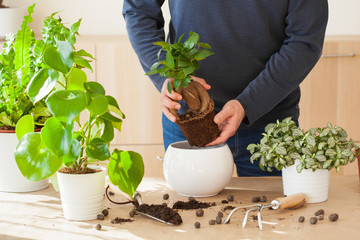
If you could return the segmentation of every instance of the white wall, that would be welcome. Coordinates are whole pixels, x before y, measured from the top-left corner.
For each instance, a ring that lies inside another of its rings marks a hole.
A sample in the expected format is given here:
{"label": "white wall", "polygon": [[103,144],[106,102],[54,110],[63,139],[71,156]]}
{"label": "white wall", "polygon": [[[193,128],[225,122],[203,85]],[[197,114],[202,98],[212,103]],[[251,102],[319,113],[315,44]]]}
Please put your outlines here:
{"label": "white wall", "polygon": [[[121,13],[122,9],[123,0],[41,0],[37,0],[37,5],[35,9],[33,29],[38,33],[42,26],[43,17],[50,15],[52,12],[61,11],[60,16],[66,22],[72,23],[78,20],[78,18],[83,18],[79,33],[83,35],[119,35],[126,34],[125,23]],[[329,21],[327,31],[327,35],[333,35],[360,34],[360,0],[329,0]],[[4,0],[4,3],[10,6],[28,6],[36,0]],[[165,18],[169,19],[168,15],[167,0],[163,6]]]}

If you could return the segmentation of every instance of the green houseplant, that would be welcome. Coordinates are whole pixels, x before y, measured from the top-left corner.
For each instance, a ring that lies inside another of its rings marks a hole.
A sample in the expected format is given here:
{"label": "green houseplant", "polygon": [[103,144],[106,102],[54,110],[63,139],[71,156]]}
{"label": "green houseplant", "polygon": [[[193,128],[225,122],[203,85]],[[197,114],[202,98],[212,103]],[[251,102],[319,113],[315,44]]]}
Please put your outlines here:
{"label": "green houseplant", "polygon": [[[208,143],[216,139],[220,133],[218,127],[213,120],[215,114],[214,109],[214,102],[210,99],[209,95],[201,84],[191,79],[195,72],[199,67],[199,61],[204,59],[214,54],[211,50],[209,44],[200,42],[199,34],[191,31],[187,40],[183,44],[181,41],[184,35],[181,36],[177,42],[173,44],[163,41],[153,43],[161,47],[157,55],[159,61],[154,63],[147,75],[158,74],[161,76],[173,79],[173,82],[169,81],[167,86],[170,93],[173,90],[180,94],[186,102],[189,107],[189,111],[179,116],[176,110],[171,109],[172,113],[176,116],[176,123],[178,124],[191,146],[203,147]],[[166,52],[166,59],[160,59],[162,51]]]}
{"label": "green houseplant", "polygon": [[[109,146],[114,137],[114,130],[121,131],[122,122],[125,116],[120,109],[116,99],[106,93],[102,85],[97,82],[88,82],[83,68],[91,68],[89,63],[93,57],[84,50],[76,51],[74,46],[78,29],[80,24],[80,20],[68,28],[61,23],[61,19],[55,19],[53,14],[46,20],[51,25],[56,25],[55,30],[59,32],[60,36],[52,40],[51,44],[41,42],[35,46],[41,47],[44,64],[43,68],[37,71],[29,83],[27,89],[28,95],[34,104],[44,99],[47,106],[52,116],[46,120],[40,132],[29,131],[33,122],[33,115],[27,115],[21,118],[16,127],[20,140],[16,148],[15,155],[16,162],[22,174],[30,181],[38,181],[51,176],[58,172],[74,175],[91,175],[103,170],[92,166],[104,163],[108,168],[108,174],[112,183],[120,188],[120,190],[132,197],[144,174],[144,166],[141,155],[132,151],[123,151],[116,149],[111,152]],[[81,216],[66,212],[64,201],[63,204],[65,218],[76,220],[83,220],[94,219],[101,209],[101,203],[96,211],[91,210],[91,214],[87,216]],[[76,196],[67,206],[71,206],[74,213],[85,204],[85,200],[75,202]],[[102,201],[104,194],[104,182],[99,187],[101,192],[97,193]],[[85,181],[85,186],[79,186],[78,191],[89,188]],[[74,185],[82,180],[70,180],[70,184]],[[59,182],[60,192],[63,202],[62,190],[61,184]],[[103,162],[109,159],[108,163]]]}
{"label": "green houseplant", "polygon": [[[284,194],[289,195],[295,193],[296,186],[288,186],[284,179],[287,176],[291,177],[295,185],[305,184],[299,191],[307,192],[322,180],[315,180],[309,181],[306,179],[314,174],[323,174],[328,182],[329,176],[329,170],[334,168],[338,171],[340,167],[354,161],[356,157],[355,151],[359,149],[352,139],[347,139],[348,136],[345,130],[338,126],[332,126],[329,122],[324,128],[313,128],[306,131],[297,126],[295,122],[290,117],[267,125],[260,143],[254,144],[250,144],[247,148],[252,155],[250,159],[251,162],[259,161],[259,167],[264,170],[271,171],[274,166],[277,170],[282,170],[283,176]],[[322,196],[318,200],[309,193],[309,202],[320,202],[327,199],[327,189],[325,189],[326,193]],[[294,179],[298,176],[305,176],[306,178]],[[288,170],[293,172],[288,174]]]}

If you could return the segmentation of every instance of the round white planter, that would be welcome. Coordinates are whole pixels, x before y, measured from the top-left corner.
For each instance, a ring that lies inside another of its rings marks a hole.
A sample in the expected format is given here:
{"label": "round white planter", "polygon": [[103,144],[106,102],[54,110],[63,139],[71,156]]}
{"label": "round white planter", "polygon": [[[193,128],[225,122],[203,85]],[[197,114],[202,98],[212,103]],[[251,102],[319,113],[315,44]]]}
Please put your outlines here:
{"label": "round white planter", "polygon": [[165,179],[170,187],[179,194],[184,196],[203,197],[214,196],[224,189],[226,185],[230,182],[234,168],[233,156],[229,148],[226,144],[221,144],[216,146],[199,148],[194,148],[189,145],[187,141],[172,143],[165,153],[163,168]]}
{"label": "round white planter", "polygon": [[92,220],[96,219],[98,214],[103,210],[103,204],[105,189],[105,168],[96,166],[90,166],[88,167],[100,170],[102,171],[90,174],[66,174],[57,172],[58,183],[62,204],[63,209],[64,217],[69,220],[77,220],[79,221]]}
{"label": "round white planter", "polygon": [[28,181],[21,173],[16,163],[14,156],[14,151],[18,143],[18,140],[15,133],[0,133],[0,154],[1,152],[0,161],[0,191],[9,192],[28,192],[40,190],[48,187],[49,183],[48,179],[42,180],[43,181],[32,182]]}
{"label": "round white planter", "polygon": [[328,195],[330,172],[326,170],[319,169],[314,172],[310,169],[304,169],[299,173],[297,172],[296,167],[298,164],[297,160],[294,165],[282,169],[282,173],[283,189],[285,195],[290,195],[298,193],[303,193],[307,195],[307,203],[317,203],[325,201],[328,199]]}
{"label": "round white planter", "polygon": [[27,13],[27,9],[24,7],[12,7],[10,8],[0,8],[0,38],[5,38],[6,34],[16,34],[18,30],[20,30],[22,22],[23,22],[24,18],[23,18]]}

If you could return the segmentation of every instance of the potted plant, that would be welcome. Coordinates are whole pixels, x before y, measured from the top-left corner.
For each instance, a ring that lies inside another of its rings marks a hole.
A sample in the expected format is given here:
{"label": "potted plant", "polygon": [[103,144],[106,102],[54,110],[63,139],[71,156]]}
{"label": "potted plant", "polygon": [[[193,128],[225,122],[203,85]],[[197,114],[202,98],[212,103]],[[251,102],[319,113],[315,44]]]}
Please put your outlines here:
{"label": "potted plant", "polygon": [[[125,193],[132,197],[144,174],[144,166],[141,155],[132,151],[123,151],[116,149],[111,152],[109,146],[114,137],[114,130],[121,131],[122,122],[125,116],[120,109],[116,99],[106,93],[102,85],[96,82],[88,82],[83,68],[91,68],[89,63],[93,57],[84,50],[76,51],[74,47],[77,32],[80,24],[80,20],[68,28],[61,23],[61,19],[55,19],[53,14],[44,21],[56,27],[56,32],[61,33],[58,37],[52,40],[50,45],[42,41],[39,46],[42,50],[44,63],[43,68],[37,72],[28,84],[27,93],[34,104],[45,99],[45,103],[52,115],[45,122],[40,132],[32,132],[28,126],[32,124],[33,119],[32,115],[25,115],[17,125],[17,131],[21,137],[15,151],[16,162],[22,174],[30,181],[38,181],[50,177],[57,175],[64,214],[65,218],[72,220],[88,220],[95,219],[102,209],[105,185],[105,168],[98,165],[108,166],[108,174],[112,183],[117,186]],[[109,160],[108,164],[103,161]]]}
{"label": "potted plant", "polygon": [[22,7],[10,7],[3,4],[3,0],[0,0],[0,40],[4,40],[6,35],[9,34],[16,34],[21,24],[22,20],[22,19],[26,14],[26,8]]}
{"label": "potted plant", "polygon": [[345,130],[338,126],[332,126],[329,122],[324,128],[313,128],[306,131],[298,127],[294,121],[293,122],[291,117],[267,125],[260,143],[254,144],[250,144],[247,148],[252,155],[250,161],[253,163],[258,160],[260,169],[271,171],[274,166],[277,170],[282,170],[284,194],[289,195],[300,192],[307,193],[309,203],[321,202],[327,200],[328,196],[329,171],[334,168],[338,171],[340,167],[354,161],[356,158],[355,150],[359,149],[352,139],[347,140],[347,134]]}
{"label": "potted plant", "polygon": [[[27,26],[32,20],[31,15],[34,6],[29,7],[29,15],[24,17],[24,21],[16,36],[9,34],[0,54],[0,151],[3,155],[0,159],[0,191],[15,192],[26,192],[39,190],[48,186],[48,180],[37,182],[29,182],[23,177],[16,164],[13,153],[18,142],[18,138],[15,134],[15,129],[16,125],[22,116],[31,114],[33,116],[35,128],[40,128],[51,115],[46,106],[45,101],[38,101],[36,104],[32,103],[26,92],[26,89],[31,78],[35,75],[36,71],[41,70],[43,66],[43,60],[38,48],[32,30]],[[54,33],[48,36],[45,40],[58,35]],[[49,26],[49,30],[53,29]]]}
{"label": "potted plant", "polygon": [[[181,41],[183,34],[176,43],[172,44],[162,41],[153,44],[161,47],[158,56],[159,61],[154,63],[147,75],[158,74],[164,77],[173,78],[173,84],[169,80],[168,89],[169,93],[173,90],[180,94],[186,102],[189,107],[189,111],[179,116],[176,110],[171,109],[172,113],[176,116],[176,121],[191,146],[202,147],[214,140],[219,136],[220,132],[217,125],[213,120],[215,115],[214,108],[214,103],[207,92],[200,83],[191,80],[191,76],[193,76],[195,71],[199,68],[199,61],[204,59],[209,56],[213,55],[209,45],[201,42],[198,34],[194,32],[190,32],[187,40],[183,44]],[[161,51],[167,52],[165,60],[160,60]]]}

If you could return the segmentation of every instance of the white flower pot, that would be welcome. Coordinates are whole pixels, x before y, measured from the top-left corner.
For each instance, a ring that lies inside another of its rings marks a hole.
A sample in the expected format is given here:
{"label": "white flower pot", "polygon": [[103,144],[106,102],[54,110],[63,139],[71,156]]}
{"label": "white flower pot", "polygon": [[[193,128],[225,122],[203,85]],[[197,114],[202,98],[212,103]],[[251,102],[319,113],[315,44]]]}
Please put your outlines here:
{"label": "white flower pot", "polygon": [[97,169],[102,171],[98,172],[89,174],[68,174],[57,172],[58,183],[59,187],[60,195],[63,209],[64,217],[69,220],[77,220],[79,221],[92,220],[96,219],[98,214],[102,212],[103,208],[103,204],[105,189],[105,168],[94,166],[88,166],[91,168]]}
{"label": "white flower pot", "polygon": [[282,173],[283,189],[285,195],[290,195],[298,193],[303,193],[307,195],[307,203],[317,203],[325,201],[328,199],[328,195],[330,172],[327,170],[319,169],[314,172],[310,169],[303,169],[299,174],[295,167],[300,163],[296,160],[294,165],[282,169]]}
{"label": "white flower pot", "polygon": [[18,140],[15,133],[13,132],[11,133],[0,133],[0,186],[0,191],[7,192],[28,192],[40,190],[48,187],[49,183],[48,179],[42,180],[43,181],[32,182],[28,181],[21,173],[16,163],[14,156],[14,151],[18,143]]}
{"label": "white flower pot", "polygon": [[24,17],[27,13],[27,9],[24,7],[12,7],[10,8],[0,8],[0,38],[5,38],[6,35],[10,33],[12,34],[16,34],[18,30],[22,29],[21,28],[21,25],[24,19]]}
{"label": "white flower pot", "polygon": [[234,167],[233,157],[229,147],[225,144],[209,147],[195,148],[190,146],[187,141],[172,143],[165,153],[163,168],[165,178],[169,186],[180,195],[198,197],[207,197],[216,195],[225,188],[225,187],[230,181],[233,173]]}

